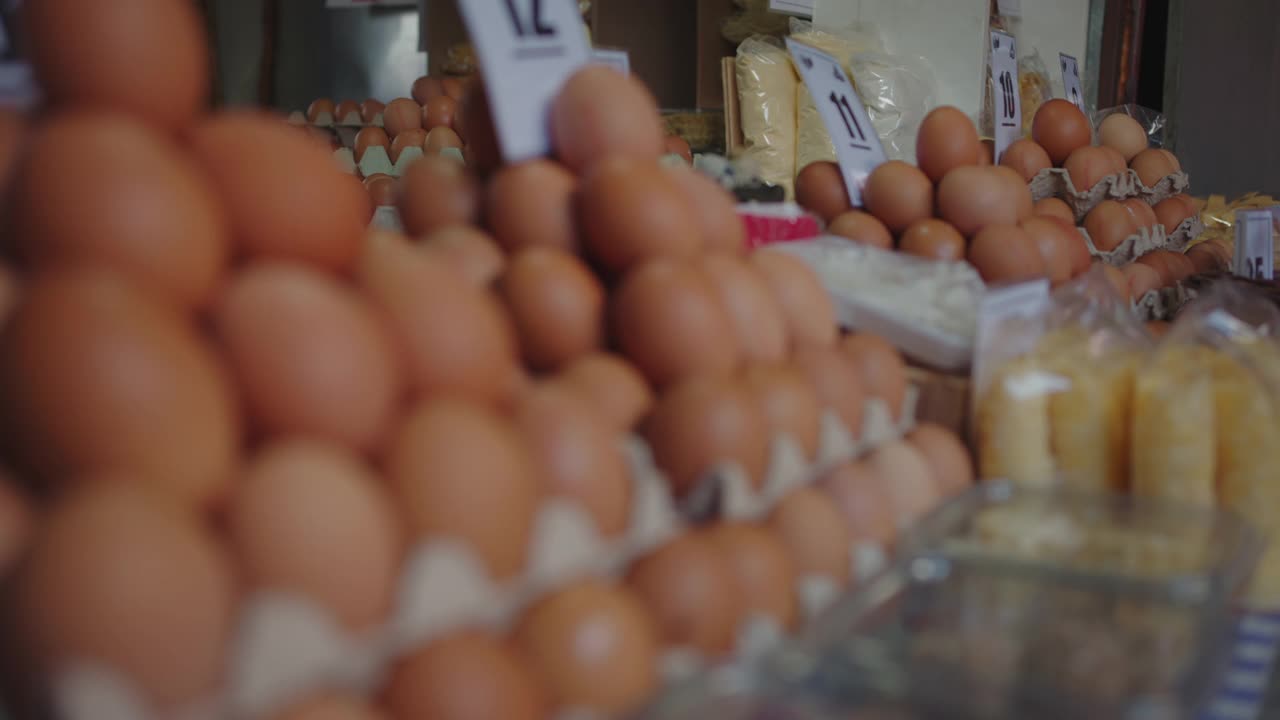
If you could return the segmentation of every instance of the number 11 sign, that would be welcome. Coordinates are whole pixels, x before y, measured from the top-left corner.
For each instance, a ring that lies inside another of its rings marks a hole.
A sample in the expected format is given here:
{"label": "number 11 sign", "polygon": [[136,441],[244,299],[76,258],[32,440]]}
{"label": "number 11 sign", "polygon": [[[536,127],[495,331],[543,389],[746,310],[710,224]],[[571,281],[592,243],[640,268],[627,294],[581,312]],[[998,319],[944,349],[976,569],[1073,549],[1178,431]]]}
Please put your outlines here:
{"label": "number 11 sign", "polygon": [[830,55],[787,38],[787,46],[803,79],[808,87],[836,149],[838,162],[853,206],[862,206],[861,191],[870,172],[886,161],[886,155],[861,101],[838,61]]}

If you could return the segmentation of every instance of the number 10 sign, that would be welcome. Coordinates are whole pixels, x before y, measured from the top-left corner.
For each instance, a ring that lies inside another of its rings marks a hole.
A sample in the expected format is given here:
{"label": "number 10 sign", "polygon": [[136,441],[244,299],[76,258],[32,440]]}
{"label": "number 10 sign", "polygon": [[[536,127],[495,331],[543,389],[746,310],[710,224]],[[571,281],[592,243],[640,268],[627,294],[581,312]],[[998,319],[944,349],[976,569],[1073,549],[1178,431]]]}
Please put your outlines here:
{"label": "number 10 sign", "polygon": [[861,190],[870,172],[886,161],[886,155],[861,101],[838,61],[829,55],[787,38],[787,46],[803,79],[808,87],[836,149],[838,162],[845,181],[851,202],[855,206],[862,206]]}

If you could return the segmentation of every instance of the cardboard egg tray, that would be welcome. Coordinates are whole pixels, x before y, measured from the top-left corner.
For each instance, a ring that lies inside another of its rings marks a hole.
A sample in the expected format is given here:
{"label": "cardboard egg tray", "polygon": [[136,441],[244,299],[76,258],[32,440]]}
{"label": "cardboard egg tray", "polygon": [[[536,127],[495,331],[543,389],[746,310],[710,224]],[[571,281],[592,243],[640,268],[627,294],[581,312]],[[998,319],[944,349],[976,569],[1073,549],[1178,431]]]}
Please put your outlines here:
{"label": "cardboard egg tray", "polygon": [[1182,253],[1206,229],[1198,216],[1194,215],[1178,226],[1170,236],[1163,226],[1158,224],[1150,228],[1140,228],[1138,233],[1127,238],[1114,250],[1105,253],[1097,248],[1085,228],[1078,228],[1081,235],[1085,237],[1090,254],[1108,264],[1117,267],[1122,267],[1151,252],[1163,249]]}
{"label": "cardboard egg tray", "polygon": [[331,113],[325,112],[318,113],[315,122],[309,122],[303,112],[295,111],[288,116],[288,122],[297,125],[311,124],[320,127],[330,128],[335,127],[363,127],[367,125],[383,127],[383,116],[380,112],[375,116],[372,123],[365,123],[359,113],[350,113],[344,118],[336,120]]}
{"label": "cardboard egg tray", "polygon": [[1105,200],[1124,200],[1132,198],[1141,198],[1149,204],[1154,205],[1172,196],[1184,192],[1189,186],[1189,176],[1182,171],[1165,177],[1152,188],[1144,185],[1133,170],[1106,177],[1091,189],[1083,192],[1075,188],[1066,170],[1059,168],[1050,168],[1040,172],[1030,183],[1033,200],[1038,201],[1049,198],[1059,198],[1066,202],[1074,212],[1078,224],[1092,209]]}
{"label": "cardboard egg tray", "polygon": [[[367,148],[359,163],[355,161],[353,149],[342,147],[333,152],[334,160],[343,171],[364,178],[379,173],[400,178],[412,163],[426,155],[419,147],[408,147],[403,149],[395,163],[391,163],[387,149],[379,146]],[[461,151],[456,148],[444,148],[438,155],[452,158],[461,163],[465,163]]]}
{"label": "cardboard egg tray", "polygon": [[[826,471],[900,438],[914,426],[915,388],[909,386],[898,424],[883,401],[872,398],[865,403],[862,436],[857,439],[832,411],[824,413],[819,454],[814,462],[807,462],[798,442],[786,436],[772,440],[768,470],[758,489],[732,461],[714,466],[685,502],[677,504],[645,441],[633,435],[622,442],[632,479],[630,526],[617,538],[602,537],[589,513],[576,501],[558,498],[545,499],[537,512],[524,575],[507,583],[492,579],[480,558],[463,540],[428,537],[406,554],[389,616],[383,625],[360,634],[343,627],[331,612],[309,598],[285,591],[257,590],[241,603],[225,683],[217,695],[165,716],[188,720],[270,717],[321,689],[342,689],[368,697],[381,687],[397,660],[462,627],[509,628],[531,603],[577,579],[621,576],[631,562],[682,533],[692,520],[761,520],[788,493],[817,481]],[[105,667],[83,664],[52,679],[57,715],[68,720],[161,720],[125,678]],[[749,659],[777,648],[786,632],[773,617],[746,617],[738,630],[734,659]],[[830,607],[844,589],[834,578],[797,577],[795,591],[803,623]],[[660,675],[667,683],[682,682],[720,658],[708,658],[689,648],[668,648],[658,659]],[[851,548],[852,578],[863,581],[885,566],[889,549],[859,541]],[[555,716],[564,720],[600,717],[580,709],[564,708]]]}
{"label": "cardboard egg tray", "polygon": [[1135,303],[1135,309],[1139,317],[1146,321],[1172,321],[1185,305],[1194,299],[1195,295],[1180,283],[1173,286],[1149,291]]}

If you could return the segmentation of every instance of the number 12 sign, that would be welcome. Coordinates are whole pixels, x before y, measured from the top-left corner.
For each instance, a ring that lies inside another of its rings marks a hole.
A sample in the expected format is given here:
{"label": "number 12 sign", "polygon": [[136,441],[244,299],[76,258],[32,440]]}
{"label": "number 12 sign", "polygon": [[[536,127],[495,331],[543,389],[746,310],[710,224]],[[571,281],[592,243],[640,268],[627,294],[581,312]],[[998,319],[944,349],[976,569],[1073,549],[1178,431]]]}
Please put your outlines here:
{"label": "number 12 sign", "polygon": [[575,0],[461,0],[459,7],[482,62],[489,101],[503,156],[510,164],[547,155],[550,150],[549,109],[553,100],[571,74],[592,60],[586,34]]}
{"label": "number 12 sign", "polygon": [[861,101],[838,61],[830,55],[788,38],[786,44],[803,79],[808,87],[836,149],[838,162],[842,172],[851,202],[855,206],[862,206],[861,191],[869,174],[887,159],[881,143]]}

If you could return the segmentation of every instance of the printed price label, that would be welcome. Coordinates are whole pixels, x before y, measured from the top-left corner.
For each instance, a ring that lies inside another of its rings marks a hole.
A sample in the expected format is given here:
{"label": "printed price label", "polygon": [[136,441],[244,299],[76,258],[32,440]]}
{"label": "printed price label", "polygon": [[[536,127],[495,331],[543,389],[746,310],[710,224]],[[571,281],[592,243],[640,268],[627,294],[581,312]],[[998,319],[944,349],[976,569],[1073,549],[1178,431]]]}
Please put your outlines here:
{"label": "printed price label", "polygon": [[597,64],[606,65],[612,67],[625,75],[630,75],[629,56],[629,52],[622,50],[618,50],[598,48],[592,50],[592,61]]}
{"label": "printed price label", "polygon": [[461,0],[459,7],[480,58],[500,146],[507,162],[515,163],[543,156],[550,152],[549,109],[552,101],[570,75],[590,61],[591,55],[576,2],[572,0]]}
{"label": "printed price label", "polygon": [[816,0],[770,0],[769,5],[769,10],[773,12],[797,16],[808,19],[812,19],[814,13]]}
{"label": "printed price label", "polygon": [[993,86],[992,101],[994,105],[994,147],[995,163],[999,163],[1006,149],[1014,142],[1022,137],[1022,123],[1019,80],[1016,56],[1015,39],[1010,35],[1000,31],[991,31],[990,69]]}
{"label": "printed price label", "polygon": [[870,172],[887,160],[886,155],[864,106],[838,61],[830,55],[787,38],[787,46],[810,92],[836,148],[838,160],[853,206],[862,206],[861,190]]}
{"label": "printed price label", "polygon": [[1082,112],[1086,112],[1077,58],[1060,52],[1060,60],[1065,98],[1077,106]]}
{"label": "printed price label", "polygon": [[1236,215],[1236,230],[1234,260],[1234,274],[1253,280],[1272,280],[1274,276],[1274,246],[1273,233],[1277,226],[1277,209],[1270,210],[1239,210]]}

